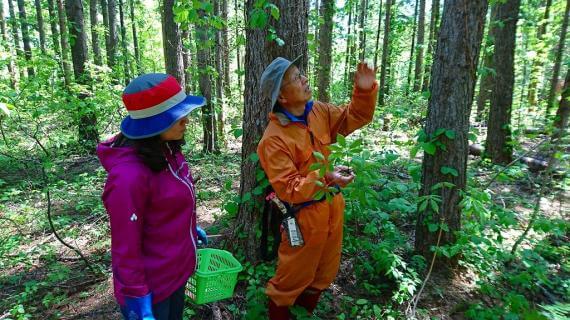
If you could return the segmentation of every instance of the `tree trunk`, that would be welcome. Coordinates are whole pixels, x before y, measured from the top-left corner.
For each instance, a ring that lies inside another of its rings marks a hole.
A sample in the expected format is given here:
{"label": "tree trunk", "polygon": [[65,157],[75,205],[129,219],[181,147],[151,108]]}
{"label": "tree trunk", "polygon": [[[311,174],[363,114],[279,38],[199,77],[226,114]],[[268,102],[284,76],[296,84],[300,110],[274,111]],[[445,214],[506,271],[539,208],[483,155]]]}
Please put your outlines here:
{"label": "tree trunk", "polygon": [[423,92],[427,91],[429,87],[429,83],[431,70],[431,66],[433,62],[433,53],[435,50],[435,39],[437,39],[439,27],[440,5],[440,0],[432,0],[432,9],[430,21],[429,39],[427,45],[428,50],[426,56],[427,60],[425,63],[425,67],[423,76],[422,91]]}
{"label": "tree trunk", "polygon": [[108,14],[108,26],[109,42],[107,48],[107,60],[108,66],[112,69],[114,69],[116,64],[117,48],[118,39],[117,28],[117,9],[116,0],[108,0],[107,4],[108,4],[107,8]]}
{"label": "tree trunk", "polygon": [[492,31],[496,21],[497,6],[492,4],[491,9],[488,31],[483,51],[483,66],[480,78],[479,91],[477,101],[476,121],[480,122],[484,119],[484,115],[487,103],[489,99],[494,81],[495,75],[493,74],[494,70],[493,58],[494,38]]}
{"label": "tree trunk", "polygon": [[[12,0],[8,0],[9,13],[10,17],[9,23],[11,28],[15,51],[16,51],[17,61],[22,59],[23,53],[22,46],[19,35],[18,30],[18,19],[15,14],[14,6]],[[23,68],[19,68],[19,73],[20,79],[23,79],[25,76]]]}
{"label": "tree trunk", "polygon": [[[216,105],[215,109],[216,115],[217,140],[222,146],[226,146],[224,123],[224,112],[223,108],[224,106],[223,88],[224,84],[223,80],[224,76],[224,68],[222,59],[222,55],[224,51],[224,48],[221,30],[215,29],[215,39],[216,47],[214,59],[215,59],[215,68],[217,72],[216,82]],[[220,12],[221,0],[214,0],[214,16],[220,16]]]}
{"label": "tree trunk", "polygon": [[412,66],[414,61],[415,41],[417,25],[418,8],[419,2],[418,4],[418,0],[415,1],[414,17],[413,24],[412,41],[410,49],[410,58],[408,62],[407,82],[406,93],[407,94],[410,92],[412,80]]}
{"label": "tree trunk", "polygon": [[[90,82],[88,73],[84,70],[88,57],[87,41],[83,15],[84,12],[81,0],[66,0],[66,11],[70,26],[70,35],[74,40],[71,47],[74,75],[77,83],[86,85]],[[96,145],[99,140],[98,138],[96,114],[89,103],[85,103],[78,112],[78,125],[79,129],[78,136],[80,142],[83,147],[93,153]],[[88,96],[88,92],[84,91],[79,94],[79,99],[85,101]]]}
{"label": "tree trunk", "polygon": [[563,21],[560,32],[560,37],[557,48],[554,66],[553,69],[547,101],[547,110],[546,115],[549,115],[554,106],[554,102],[556,98],[556,88],[558,81],[565,44],[569,21],[570,15],[570,0],[567,0],[564,15]]}
{"label": "tree trunk", "polygon": [[191,75],[192,70],[191,65],[193,60],[191,56],[191,50],[192,42],[191,31],[190,26],[182,31],[182,48],[183,64],[185,80],[185,90],[188,92],[193,92],[193,85]]}
{"label": "tree trunk", "polygon": [[347,0],[346,4],[345,2],[345,7],[347,6],[349,7],[348,28],[347,34],[346,37],[346,48],[345,59],[344,82],[346,88],[348,85],[348,80],[349,71],[351,66],[350,64],[351,62],[349,58],[350,54],[350,50],[352,38],[351,32],[352,22],[353,6],[352,4],[354,0]]}
{"label": "tree trunk", "polygon": [[50,25],[50,29],[51,33],[52,43],[56,56],[61,57],[60,46],[59,33],[57,23],[58,19],[56,14],[54,5],[53,0],[48,0],[48,9]]}
{"label": "tree trunk", "polygon": [[238,90],[240,92],[242,92],[241,70],[243,70],[241,67],[241,45],[240,45],[238,40],[236,40],[240,37],[239,22],[239,9],[238,0],[234,0],[235,12],[235,24],[236,46],[236,57],[237,67],[236,65],[237,70]]}
{"label": "tree trunk", "polygon": [[395,0],[387,0],[386,5],[383,45],[382,53],[381,68],[378,102],[379,106],[384,106],[385,101],[385,97],[388,93],[388,86],[386,82],[387,75],[389,72],[389,65],[388,67],[390,52],[390,24],[392,9],[392,5]]}
{"label": "tree trunk", "polygon": [[331,53],[332,49],[332,34],[335,10],[335,0],[322,0],[319,17],[320,16],[324,18],[324,23],[321,24],[319,32],[319,40],[318,81],[317,79],[318,87],[318,100],[325,102],[330,102],[330,97],[329,90],[331,73],[332,57]]}
{"label": "tree trunk", "polygon": [[532,64],[528,92],[528,103],[531,108],[537,105],[537,92],[539,77],[542,72],[544,61],[543,57],[544,57],[546,46],[542,45],[543,38],[546,33],[549,21],[549,16],[552,0],[546,0],[544,16],[541,23],[537,29],[537,42],[541,44],[537,52]]}
{"label": "tree trunk", "polygon": [[103,24],[105,32],[104,31],[105,43],[105,47],[107,59],[107,66],[109,66],[109,59],[108,61],[110,47],[109,24],[109,10],[107,0],[100,0],[101,9],[101,13],[103,18]]}
{"label": "tree trunk", "polygon": [[124,21],[124,5],[123,0],[119,0],[119,20],[120,26],[121,42],[122,54],[123,66],[124,70],[123,71],[125,79],[124,80],[127,86],[130,81],[130,69],[128,56],[128,52],[126,36],[126,29]]}
{"label": "tree trunk", "polygon": [[130,15],[132,30],[133,41],[134,51],[134,55],[136,67],[136,74],[140,75],[142,72],[141,59],[139,46],[138,39],[136,24],[135,13],[134,7],[136,6],[135,0],[130,0]]}
{"label": "tree trunk", "polygon": [[424,46],[425,24],[425,0],[420,0],[419,11],[418,23],[417,44],[416,43],[417,50],[415,64],[415,77],[414,86],[413,90],[417,92],[421,89],[423,72],[423,56]]}
{"label": "tree trunk", "polygon": [[4,2],[0,0],[0,28],[2,39],[3,44],[5,45],[6,51],[9,54],[7,67],[10,78],[11,87],[14,89],[16,88],[16,77],[14,64],[12,58],[12,52],[11,47],[9,43],[8,38],[6,27],[6,22],[4,12]]}
{"label": "tree trunk", "polygon": [[69,59],[69,46],[67,32],[65,13],[63,5],[63,0],[56,0],[57,6],[59,26],[60,31],[61,53],[61,58],[63,66],[64,76],[64,81],[66,86],[69,86],[71,83],[72,74],[71,67]]}
{"label": "tree trunk", "polygon": [[378,22],[377,29],[375,46],[374,57],[374,66],[375,68],[379,65],[377,65],[379,49],[379,42],[381,30],[382,10],[382,0],[380,0],[379,3]]}
{"label": "tree trunk", "polygon": [[[165,68],[167,73],[175,77],[183,88],[185,87],[185,82],[182,57],[182,49],[181,32],[179,26],[174,20],[173,5],[174,7],[175,0],[164,0],[162,18],[162,23],[163,43],[165,62]],[[206,59],[206,66],[207,64],[207,57]]]}
{"label": "tree trunk", "polygon": [[[227,23],[223,25],[222,34],[222,45],[223,55],[222,59],[223,69],[223,77],[224,99],[224,106],[229,106],[229,104],[232,99],[231,93],[230,76],[230,69],[229,67],[230,63],[230,59],[228,35],[228,25]],[[223,21],[228,21],[228,0],[222,0],[221,6],[221,16]]]}
{"label": "tree trunk", "polygon": [[43,55],[47,54],[46,53],[46,42],[45,35],[44,22],[42,12],[42,8],[40,0],[34,0],[35,2],[36,15],[38,34],[39,32],[40,44],[40,48]]}
{"label": "tree trunk", "polygon": [[514,53],[516,34],[516,25],[519,13],[520,0],[512,0],[502,4],[496,4],[497,15],[496,17],[497,21],[501,21],[501,27],[494,23],[491,30],[495,40],[495,48],[493,60],[501,63],[495,63],[495,67],[496,75],[493,82],[493,90],[491,94],[491,100],[486,145],[486,152],[490,157],[493,163],[500,164],[509,164],[512,160],[511,114],[513,97],[514,77]]}
{"label": "tree trunk", "polygon": [[30,41],[30,37],[29,33],[27,17],[25,9],[24,0],[17,0],[19,11],[20,24],[22,33],[22,37],[24,48],[24,56],[27,62],[27,66],[28,76],[30,77],[35,75],[34,69],[32,63],[32,55]]}
{"label": "tree trunk", "polygon": [[[432,256],[431,246],[450,244],[455,243],[455,233],[461,229],[460,214],[460,195],[465,189],[468,146],[469,117],[476,80],[476,71],[487,9],[487,0],[457,0],[455,1],[445,1],[441,28],[438,37],[438,43],[432,73],[430,89],[431,95],[429,102],[425,132],[428,137],[437,137],[437,141],[445,146],[445,149],[438,147],[434,155],[424,152],[422,164],[422,186],[420,192],[421,196],[437,195],[442,198],[435,213],[429,204],[425,210],[419,212],[416,229],[415,249],[429,260]],[[447,231],[429,232],[428,225],[438,225],[445,224]],[[437,185],[443,182],[454,183],[454,187],[433,188]],[[435,134],[439,130],[452,130],[445,134]],[[447,262],[453,265],[457,258],[453,258]],[[446,174],[441,172],[447,168]]]}
{"label": "tree trunk", "polygon": [[[245,73],[247,86],[245,86],[242,149],[242,160],[240,186],[240,196],[242,200],[247,193],[253,200],[240,202],[233,237],[235,247],[242,249],[247,259],[253,260],[258,257],[256,231],[258,226],[259,216],[265,204],[263,195],[257,196],[250,194],[257,185],[256,172],[259,163],[250,160],[250,155],[256,152],[257,144],[262,135],[267,123],[268,114],[272,108],[270,101],[261,97],[259,79],[265,67],[277,56],[282,56],[291,59],[300,55],[304,56],[299,64],[302,73],[306,70],[307,58],[307,38],[301,35],[307,35],[308,25],[307,15],[309,6],[307,0],[280,0],[275,2],[281,13],[279,21],[270,20],[279,37],[285,41],[285,46],[279,46],[274,42],[267,42],[267,28],[249,28],[249,16],[246,21],[246,62]],[[251,12],[254,8],[256,0],[246,0],[246,12]]]}
{"label": "tree trunk", "polygon": [[359,39],[359,59],[360,61],[364,61],[366,54],[366,36],[365,27],[368,2],[367,0],[361,0],[361,4],[360,5],[361,7],[359,19],[360,30]]}
{"label": "tree trunk", "polygon": [[92,48],[93,51],[94,63],[99,66],[102,66],[103,63],[99,44],[99,38],[97,30],[98,21],[97,20],[97,0],[89,0],[90,23]]}
{"label": "tree trunk", "polygon": [[352,36],[350,48],[348,58],[349,63],[347,84],[348,82],[349,95],[352,90],[351,85],[354,78],[355,69],[351,69],[356,65],[358,45],[358,36],[357,29],[358,25],[359,17],[357,13],[359,13],[359,8],[358,1],[354,0],[353,26],[352,27],[354,31]]}
{"label": "tree trunk", "polygon": [[559,102],[559,106],[557,110],[555,119],[553,125],[555,129],[553,133],[553,140],[557,140],[561,138],[566,135],[566,131],[568,127],[570,111],[570,69],[568,69],[566,75],[561,97]]}

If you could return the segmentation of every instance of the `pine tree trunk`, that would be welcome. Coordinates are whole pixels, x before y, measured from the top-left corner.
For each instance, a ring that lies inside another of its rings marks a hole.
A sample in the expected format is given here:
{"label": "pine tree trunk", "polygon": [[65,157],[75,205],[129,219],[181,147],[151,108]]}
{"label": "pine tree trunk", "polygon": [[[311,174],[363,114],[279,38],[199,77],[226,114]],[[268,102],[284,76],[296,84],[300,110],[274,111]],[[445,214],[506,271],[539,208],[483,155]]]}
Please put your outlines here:
{"label": "pine tree trunk", "polygon": [[422,82],[423,78],[423,63],[424,55],[423,57],[424,47],[425,23],[425,0],[420,0],[419,10],[418,23],[417,43],[416,45],[417,49],[415,63],[415,77],[414,86],[413,90],[417,92],[421,89]]}
{"label": "pine tree trunk", "polygon": [[32,65],[32,56],[31,47],[30,40],[31,42],[28,26],[27,17],[25,9],[24,0],[17,0],[19,11],[20,25],[22,33],[22,37],[24,48],[24,56],[27,62],[27,68],[28,76],[31,77],[35,75],[34,69]]}
{"label": "pine tree trunk", "polygon": [[[81,0],[66,0],[66,11],[70,26],[70,35],[74,40],[71,47],[74,75],[77,83],[85,85],[90,83],[89,75],[84,68],[88,58],[88,54],[86,34],[83,15],[84,13],[82,2]],[[78,112],[78,125],[79,129],[78,136],[80,142],[84,148],[92,153],[95,151],[95,147],[98,141],[97,123],[96,114],[89,103],[85,103]],[[88,96],[88,92],[81,92],[78,99],[85,100]]]}
{"label": "pine tree trunk", "polygon": [[134,55],[136,66],[136,74],[140,75],[142,72],[141,59],[139,46],[138,39],[136,24],[135,9],[134,11],[135,4],[135,0],[130,0],[130,15],[132,30],[133,41],[134,51]]}
{"label": "pine tree trunk", "polygon": [[101,13],[103,18],[103,24],[105,32],[104,31],[105,43],[105,48],[107,60],[107,66],[110,66],[109,63],[108,59],[110,47],[109,24],[109,10],[107,0],[100,0],[101,9]]}
{"label": "pine tree trunk", "polygon": [[359,41],[359,59],[360,61],[364,61],[366,54],[366,36],[365,27],[367,11],[368,1],[366,0],[361,0],[361,4],[360,5],[361,7],[359,21],[360,28]]}
{"label": "pine tree trunk", "polygon": [[127,41],[126,36],[126,27],[124,21],[124,5],[123,0],[119,0],[119,20],[120,24],[121,44],[122,51],[123,69],[125,85],[127,85],[130,81],[131,76],[130,75],[130,67],[128,55]]}
{"label": "pine tree trunk", "polygon": [[[544,62],[545,46],[541,44],[537,52],[532,64],[528,91],[528,102],[530,107],[532,108],[537,105],[537,96],[539,77],[542,72]],[[545,0],[545,11],[542,23],[538,26],[537,31],[537,42],[540,43],[543,41],[543,38],[546,33],[549,21],[549,16],[552,0]]]}
{"label": "pine tree trunk", "polygon": [[512,0],[502,4],[497,4],[497,13],[496,20],[502,22],[500,28],[496,23],[492,27],[492,31],[495,41],[495,48],[493,60],[501,63],[495,63],[495,67],[496,75],[493,82],[493,89],[491,95],[491,100],[486,144],[485,148],[493,163],[500,164],[509,164],[512,160],[511,114],[513,97],[514,77],[514,54],[516,34],[516,25],[518,18],[520,4],[520,0]]}
{"label": "pine tree trunk", "polygon": [[108,26],[109,42],[107,48],[107,60],[108,66],[112,69],[114,69],[116,64],[117,48],[118,39],[117,26],[117,7],[116,0],[107,0],[108,22]]}
{"label": "pine tree trunk", "polygon": [[[422,167],[422,185],[419,196],[437,195],[441,197],[437,212],[433,212],[430,205],[423,211],[419,212],[416,229],[415,249],[430,261],[433,254],[431,246],[455,243],[455,233],[461,229],[460,208],[460,193],[465,190],[468,147],[469,116],[474,92],[479,53],[487,9],[487,0],[457,0],[455,1],[445,1],[441,29],[438,36],[438,42],[432,72],[428,112],[425,133],[431,138],[438,129],[452,130],[453,134],[440,134],[438,140],[446,146],[446,150],[438,148],[433,156],[424,152]],[[450,231],[428,232],[428,224],[439,224],[443,222]],[[442,174],[442,167],[454,168],[456,174]],[[455,187],[433,188],[442,182],[451,182]],[[452,265],[455,263],[456,257],[445,262]],[[437,239],[439,232],[441,232],[441,239]]]}
{"label": "pine tree trunk", "polygon": [[554,106],[554,102],[556,98],[556,88],[558,81],[565,44],[569,21],[570,15],[570,0],[566,0],[566,4],[563,21],[560,31],[560,37],[557,48],[554,65],[551,78],[549,92],[547,100],[547,110],[546,115],[549,116]]}
{"label": "pine tree trunk", "polygon": [[392,5],[395,0],[387,0],[386,4],[385,17],[384,32],[381,67],[378,102],[379,106],[384,106],[385,101],[385,97],[388,93],[388,86],[386,81],[387,75],[389,72],[389,65],[388,67],[390,52],[390,23],[392,12]]}
{"label": "pine tree trunk", "polygon": [[63,67],[64,75],[64,81],[66,86],[70,85],[72,80],[71,67],[69,59],[69,46],[67,32],[65,13],[62,0],[56,0],[57,6],[59,26],[60,31],[61,57]]}
{"label": "pine tree trunk", "polygon": [[494,70],[493,55],[493,49],[491,49],[494,45],[493,40],[494,38],[492,25],[493,27],[496,22],[497,5],[492,5],[491,8],[488,31],[483,51],[483,70],[480,78],[479,91],[477,101],[476,121],[481,122],[484,118],[487,102],[489,101],[495,76],[491,70]]}
{"label": "pine tree trunk", "polygon": [[428,49],[426,56],[429,60],[425,62],[425,67],[423,76],[422,91],[423,92],[427,91],[429,87],[430,76],[431,72],[431,66],[434,60],[433,55],[434,50],[435,52],[435,40],[437,39],[439,27],[440,5],[440,0],[432,0],[432,10],[430,20],[430,28],[429,32]]}
{"label": "pine tree trunk", "polygon": [[6,26],[6,22],[4,12],[4,2],[0,0],[0,28],[2,39],[2,43],[4,44],[6,51],[9,54],[7,67],[8,69],[8,73],[10,76],[10,80],[11,86],[14,90],[16,87],[16,77],[14,63],[12,59],[12,50],[8,40],[8,38]]}
{"label": "pine tree trunk", "polygon": [[39,32],[40,47],[42,54],[45,55],[46,53],[46,41],[44,25],[44,21],[42,13],[42,8],[40,0],[34,0],[35,2],[36,15],[38,34]]}
{"label": "pine tree trunk", "polygon": [[412,37],[412,41],[410,49],[410,58],[408,62],[407,82],[406,93],[407,94],[409,93],[412,87],[411,88],[412,78],[412,68],[414,60],[415,44],[415,40],[417,28],[417,20],[419,3],[418,0],[416,0],[415,3],[414,17],[413,28]]}
{"label": "pine tree trunk", "polygon": [[[246,42],[245,73],[247,86],[245,87],[242,147],[242,154],[240,188],[240,196],[243,200],[245,194],[252,196],[252,201],[241,202],[236,219],[236,225],[234,229],[233,240],[234,247],[243,250],[245,257],[250,260],[255,260],[258,256],[258,250],[256,234],[259,218],[265,204],[263,195],[259,196],[252,195],[251,191],[257,186],[256,173],[259,164],[250,160],[250,155],[256,152],[257,144],[262,135],[267,123],[268,114],[272,108],[271,103],[260,95],[260,86],[259,79],[265,67],[276,57],[280,56],[292,58],[303,55],[303,61],[298,62],[302,73],[306,69],[307,45],[307,37],[298,35],[307,35],[308,25],[307,15],[309,6],[307,0],[280,0],[274,2],[280,10],[281,15],[279,21],[270,21],[280,38],[284,40],[285,45],[281,47],[274,42],[267,42],[267,28],[246,28]],[[251,12],[255,4],[256,0],[246,0],[246,12]],[[249,26],[249,15],[245,23]]]}
{"label": "pine tree trunk", "polygon": [[335,0],[322,0],[321,4],[320,13],[319,15],[324,18],[324,23],[321,24],[319,32],[319,39],[318,78],[317,82],[318,86],[318,100],[325,102],[330,102],[330,97],[329,90],[331,73],[332,57],[332,34],[335,10]]}
{"label": "pine tree trunk", "polygon": [[102,66],[103,63],[99,45],[99,36],[97,30],[98,21],[97,20],[97,0],[89,0],[89,5],[91,36],[92,47],[94,60],[94,63],[99,66]]}
{"label": "pine tree trunk", "polygon": [[[21,60],[23,56],[22,43],[21,45],[20,37],[18,31],[18,18],[16,17],[13,2],[13,0],[8,0],[9,13],[10,17],[9,23],[11,27],[12,37],[14,41],[14,47],[16,52],[17,60]],[[23,79],[25,76],[23,68],[19,68],[19,73],[20,79]]]}
{"label": "pine tree trunk", "polygon": [[380,0],[379,3],[378,21],[376,37],[375,48],[374,55],[374,59],[373,64],[374,62],[374,67],[377,68],[378,66],[377,64],[378,60],[379,46],[379,42],[381,30],[382,10],[382,0]]}
{"label": "pine tree trunk", "polygon": [[[173,5],[174,7],[175,0],[164,0],[162,18],[162,23],[163,43],[165,62],[165,68],[167,73],[175,77],[183,88],[185,87],[185,81],[182,57],[182,49],[181,32],[179,26],[174,20]],[[207,64],[207,57],[206,59],[206,66]]]}

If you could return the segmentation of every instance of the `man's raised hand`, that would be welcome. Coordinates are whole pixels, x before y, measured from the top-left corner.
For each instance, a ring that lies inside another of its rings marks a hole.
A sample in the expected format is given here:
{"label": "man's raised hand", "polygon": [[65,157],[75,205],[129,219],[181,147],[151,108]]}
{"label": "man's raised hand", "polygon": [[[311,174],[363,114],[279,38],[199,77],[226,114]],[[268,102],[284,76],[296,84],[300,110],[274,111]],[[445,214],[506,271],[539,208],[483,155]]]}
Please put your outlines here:
{"label": "man's raised hand", "polygon": [[355,84],[358,89],[363,90],[370,90],[375,82],[377,77],[375,77],[377,68],[371,68],[368,64],[364,62],[360,62],[357,67],[357,70],[355,74]]}

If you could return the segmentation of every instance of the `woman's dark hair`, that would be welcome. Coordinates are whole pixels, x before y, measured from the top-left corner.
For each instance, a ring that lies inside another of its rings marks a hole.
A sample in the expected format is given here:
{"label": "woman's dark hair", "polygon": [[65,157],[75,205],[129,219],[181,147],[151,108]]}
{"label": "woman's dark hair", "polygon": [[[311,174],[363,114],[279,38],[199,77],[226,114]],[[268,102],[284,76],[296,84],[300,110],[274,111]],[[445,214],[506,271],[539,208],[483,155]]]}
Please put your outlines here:
{"label": "woman's dark hair", "polygon": [[181,150],[181,146],[185,144],[184,139],[166,142],[161,140],[159,135],[141,139],[129,139],[121,133],[119,133],[114,141],[113,146],[117,147],[130,146],[134,147],[138,155],[146,166],[150,168],[152,171],[157,172],[164,170],[168,164],[164,154],[164,151],[167,146],[175,153]]}

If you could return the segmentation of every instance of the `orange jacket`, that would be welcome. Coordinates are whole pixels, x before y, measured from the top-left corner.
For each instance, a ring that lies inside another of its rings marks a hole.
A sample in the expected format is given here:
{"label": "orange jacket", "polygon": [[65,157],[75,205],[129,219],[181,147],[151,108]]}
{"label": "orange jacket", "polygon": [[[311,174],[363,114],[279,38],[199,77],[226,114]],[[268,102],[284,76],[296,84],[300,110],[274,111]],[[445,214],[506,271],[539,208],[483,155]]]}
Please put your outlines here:
{"label": "orange jacket", "polygon": [[315,101],[312,109],[307,118],[308,126],[297,122],[292,122],[282,113],[276,112],[269,115],[270,121],[258,146],[257,150],[261,165],[278,197],[284,201],[295,204],[313,200],[315,193],[321,188],[314,182],[319,179],[319,170],[309,171],[310,165],[319,161],[313,156],[313,151],[317,151],[323,154],[327,160],[330,154],[329,145],[336,142],[336,134],[347,135],[368,123],[372,120],[377,98],[378,86],[376,82],[371,89],[366,91],[354,88],[351,103],[339,107],[326,103]]}

